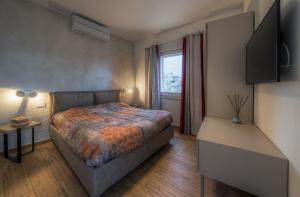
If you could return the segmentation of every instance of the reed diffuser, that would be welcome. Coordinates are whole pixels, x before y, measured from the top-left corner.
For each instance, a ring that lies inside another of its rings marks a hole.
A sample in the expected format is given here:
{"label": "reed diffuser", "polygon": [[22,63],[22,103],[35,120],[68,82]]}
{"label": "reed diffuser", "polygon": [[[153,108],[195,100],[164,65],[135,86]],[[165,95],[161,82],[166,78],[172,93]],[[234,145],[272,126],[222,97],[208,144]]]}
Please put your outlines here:
{"label": "reed diffuser", "polygon": [[244,96],[240,96],[239,94],[234,94],[232,98],[228,95],[227,96],[230,102],[235,113],[235,115],[232,120],[233,120],[233,123],[238,124],[240,124],[242,122],[239,116],[240,113],[243,108],[248,100],[248,96],[244,98]]}

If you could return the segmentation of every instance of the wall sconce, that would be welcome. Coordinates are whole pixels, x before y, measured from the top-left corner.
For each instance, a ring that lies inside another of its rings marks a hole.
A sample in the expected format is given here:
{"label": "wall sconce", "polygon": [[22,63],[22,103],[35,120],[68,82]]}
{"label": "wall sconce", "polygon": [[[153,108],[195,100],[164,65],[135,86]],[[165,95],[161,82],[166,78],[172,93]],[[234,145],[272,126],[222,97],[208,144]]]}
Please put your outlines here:
{"label": "wall sconce", "polygon": [[25,92],[21,90],[17,90],[19,91],[16,91],[16,95],[19,97],[26,97],[33,98],[37,96],[38,94],[38,92]]}
{"label": "wall sconce", "polygon": [[134,91],[131,89],[126,89],[126,93],[132,94],[131,93]]}
{"label": "wall sconce", "polygon": [[121,91],[121,95],[130,94],[132,94],[133,90],[131,89],[122,89]]}

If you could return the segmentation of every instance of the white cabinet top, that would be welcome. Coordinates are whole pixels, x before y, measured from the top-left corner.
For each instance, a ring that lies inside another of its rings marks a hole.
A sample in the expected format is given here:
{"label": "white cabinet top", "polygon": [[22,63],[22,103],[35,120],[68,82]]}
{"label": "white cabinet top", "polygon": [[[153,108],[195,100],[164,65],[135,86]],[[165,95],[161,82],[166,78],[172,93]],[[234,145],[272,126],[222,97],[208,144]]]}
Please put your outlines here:
{"label": "white cabinet top", "polygon": [[279,158],[286,159],[285,155],[253,124],[234,124],[231,120],[219,118],[209,117],[205,117],[199,132],[198,133],[197,140],[209,142],[219,144],[230,147],[248,151],[254,152],[271,156]]}

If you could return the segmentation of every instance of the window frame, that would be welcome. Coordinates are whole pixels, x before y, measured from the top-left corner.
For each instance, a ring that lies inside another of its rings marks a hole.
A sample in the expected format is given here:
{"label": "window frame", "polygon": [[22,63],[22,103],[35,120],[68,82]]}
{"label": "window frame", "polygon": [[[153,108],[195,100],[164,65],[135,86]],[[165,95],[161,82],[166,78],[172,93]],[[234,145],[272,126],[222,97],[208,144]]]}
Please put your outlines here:
{"label": "window frame", "polygon": [[160,94],[162,98],[168,99],[172,99],[176,100],[180,99],[181,95],[181,92],[163,92],[162,89],[162,74],[163,64],[162,62],[164,57],[168,57],[172,56],[181,55],[183,56],[183,52],[182,49],[174,49],[176,50],[172,50],[161,52],[160,55]]}

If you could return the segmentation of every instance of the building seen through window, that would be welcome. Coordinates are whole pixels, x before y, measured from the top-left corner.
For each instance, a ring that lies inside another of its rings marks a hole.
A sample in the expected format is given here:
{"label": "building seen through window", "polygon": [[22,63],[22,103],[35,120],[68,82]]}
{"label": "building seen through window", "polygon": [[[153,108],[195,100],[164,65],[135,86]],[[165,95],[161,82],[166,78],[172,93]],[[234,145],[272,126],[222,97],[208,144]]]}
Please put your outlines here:
{"label": "building seen through window", "polygon": [[181,93],[182,73],[182,53],[173,53],[161,56],[161,92],[168,93]]}

